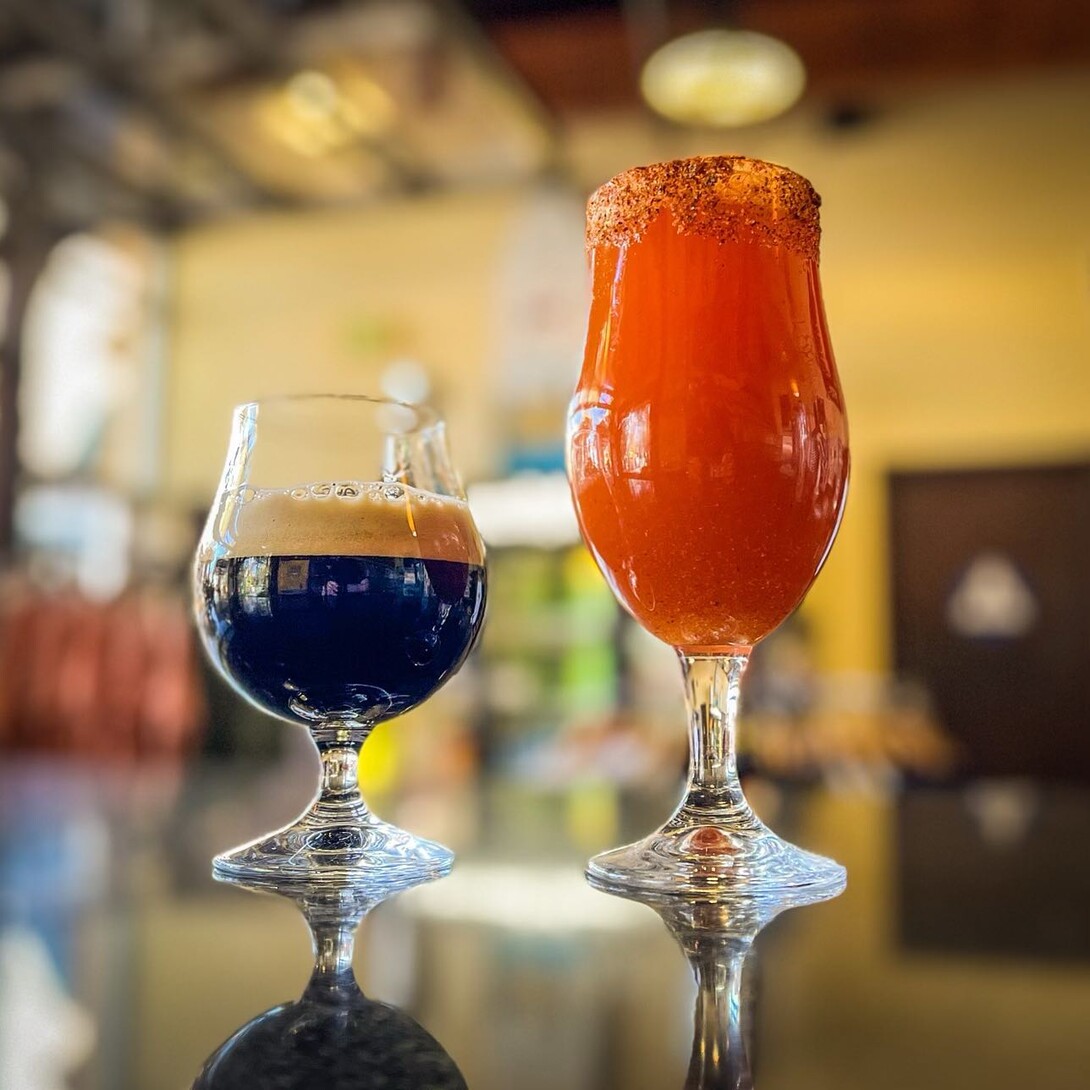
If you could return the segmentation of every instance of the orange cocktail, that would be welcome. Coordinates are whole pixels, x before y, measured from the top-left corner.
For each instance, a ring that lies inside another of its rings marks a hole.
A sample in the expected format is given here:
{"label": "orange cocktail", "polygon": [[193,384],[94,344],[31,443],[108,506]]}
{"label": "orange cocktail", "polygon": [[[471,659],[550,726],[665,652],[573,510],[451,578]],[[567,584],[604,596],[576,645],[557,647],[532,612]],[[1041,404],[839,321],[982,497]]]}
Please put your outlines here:
{"label": "orange cocktail", "polygon": [[803,887],[828,894],[844,882],[842,867],[784,842],[757,820],[741,792],[734,754],[734,727],[740,681],[750,648],[782,622],[799,603],[823,564],[843,510],[849,467],[845,411],[825,321],[818,276],[819,200],[807,180],[780,166],[739,157],[707,157],[626,170],[593,194],[588,205],[588,239],[593,271],[593,295],[585,359],[568,421],[569,476],[583,535],[618,598],[648,631],[678,649],[686,686],[692,758],[687,797],[665,827],[644,840],[594,858],[589,874],[608,885],[684,893],[728,887],[753,892]]}
{"label": "orange cocktail", "polygon": [[847,425],[821,300],[817,270],[818,200],[806,180],[782,168],[746,159],[718,157],[673,162],[627,171],[597,191],[589,204],[588,233],[593,275],[593,300],[584,362],[569,421],[570,476],[582,530],[613,590],[645,628],[674,647],[703,651],[747,647],[766,635],[797,606],[822,565],[841,515],[848,477]]}

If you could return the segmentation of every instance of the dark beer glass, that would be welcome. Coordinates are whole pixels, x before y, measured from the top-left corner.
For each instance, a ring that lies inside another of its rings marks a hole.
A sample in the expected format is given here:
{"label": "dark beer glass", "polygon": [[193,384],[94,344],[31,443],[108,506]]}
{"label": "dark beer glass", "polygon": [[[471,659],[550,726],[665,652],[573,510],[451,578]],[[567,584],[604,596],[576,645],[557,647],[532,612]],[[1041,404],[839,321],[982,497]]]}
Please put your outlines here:
{"label": "dark beer glass", "polygon": [[450,850],[379,820],[362,801],[357,778],[358,751],[375,725],[421,704],[460,668],[476,639],[483,618],[485,595],[484,550],[448,453],[443,422],[428,408],[372,398],[320,395],[266,399],[237,407],[223,478],[198,549],[195,573],[196,615],[203,642],[216,666],[239,692],[267,713],[307,727],[319,751],[322,769],[319,795],[293,825],[215,858],[214,868],[220,875],[345,882],[365,875],[371,883],[444,873],[453,859]]}

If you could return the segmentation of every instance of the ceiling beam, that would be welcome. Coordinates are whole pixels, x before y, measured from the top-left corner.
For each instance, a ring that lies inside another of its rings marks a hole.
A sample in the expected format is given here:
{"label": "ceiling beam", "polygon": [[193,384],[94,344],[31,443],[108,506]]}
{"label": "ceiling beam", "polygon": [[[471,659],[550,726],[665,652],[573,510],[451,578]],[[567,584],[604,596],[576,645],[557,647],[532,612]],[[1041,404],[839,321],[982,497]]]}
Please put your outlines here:
{"label": "ceiling beam", "polygon": [[7,12],[25,31],[40,43],[78,64],[102,86],[114,92],[122,99],[128,98],[138,103],[168,132],[190,142],[212,157],[218,166],[238,185],[250,203],[286,206],[296,205],[296,201],[264,186],[247,173],[235,160],[219,140],[194,123],[178,105],[173,94],[157,87],[154,81],[145,77],[142,61],[117,56],[107,44],[98,44],[100,37],[93,26],[71,6],[57,0],[7,0]]}

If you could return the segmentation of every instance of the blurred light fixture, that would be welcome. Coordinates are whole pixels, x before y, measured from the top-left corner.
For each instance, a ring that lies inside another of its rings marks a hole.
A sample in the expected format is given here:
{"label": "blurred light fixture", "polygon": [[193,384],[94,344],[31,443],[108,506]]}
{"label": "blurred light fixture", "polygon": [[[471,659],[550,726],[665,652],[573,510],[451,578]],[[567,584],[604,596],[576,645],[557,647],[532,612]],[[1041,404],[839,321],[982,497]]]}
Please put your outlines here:
{"label": "blurred light fixture", "polygon": [[266,129],[277,139],[299,154],[309,158],[322,156],[351,145],[360,139],[381,136],[389,130],[395,119],[396,108],[393,99],[381,86],[362,71],[352,68],[339,73],[337,79],[326,72],[310,68],[296,73],[280,88],[263,99],[260,105],[260,117]]}
{"label": "blurred light fixture", "polygon": [[648,105],[661,116],[682,124],[721,128],[742,126],[772,119],[790,108],[802,94],[806,79],[805,68],[797,53],[783,41],[752,31],[716,28],[689,34],[666,43],[648,58],[641,73],[640,89]]}
{"label": "blurred light fixture", "polygon": [[314,121],[326,121],[337,117],[340,97],[334,82],[326,73],[315,70],[304,70],[291,77],[285,88],[285,94],[291,109],[302,119]]}

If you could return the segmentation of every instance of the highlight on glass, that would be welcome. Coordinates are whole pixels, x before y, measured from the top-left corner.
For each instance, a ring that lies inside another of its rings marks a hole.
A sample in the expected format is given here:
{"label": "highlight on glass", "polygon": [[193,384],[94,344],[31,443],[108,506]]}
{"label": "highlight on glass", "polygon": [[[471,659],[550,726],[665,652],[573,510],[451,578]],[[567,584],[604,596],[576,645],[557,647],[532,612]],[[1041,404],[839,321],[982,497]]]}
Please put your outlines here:
{"label": "highlight on glass", "polygon": [[383,822],[370,811],[359,792],[358,751],[375,725],[422,704],[462,666],[481,628],[485,601],[484,550],[448,452],[444,423],[428,408],[366,397],[318,395],[267,399],[237,407],[223,476],[197,552],[194,590],[198,628],[214,664],[240,693],[270,715],[307,727],[320,755],[321,779],[318,795],[300,818],[286,828],[215,858],[213,870],[222,875],[346,883],[365,877],[372,885],[446,873],[453,859],[449,849]]}
{"label": "highlight on glass", "polygon": [[743,795],[737,772],[735,734],[740,686],[750,651],[798,606],[825,561],[841,517],[850,472],[845,407],[830,345],[818,277],[819,199],[807,180],[785,168],[744,157],[722,156],[680,160],[627,170],[597,190],[587,205],[593,292],[585,357],[568,420],[568,472],[582,534],[617,598],[647,631],[677,649],[688,708],[691,761],[686,795],[667,824],[640,842],[598,855],[588,866],[593,878],[622,887],[685,893],[714,889],[771,891],[803,886],[833,888],[845,881],[843,867],[780,839],[757,818]]}

